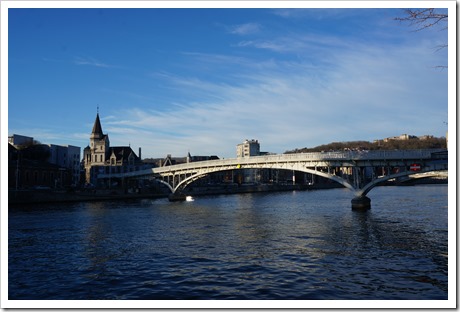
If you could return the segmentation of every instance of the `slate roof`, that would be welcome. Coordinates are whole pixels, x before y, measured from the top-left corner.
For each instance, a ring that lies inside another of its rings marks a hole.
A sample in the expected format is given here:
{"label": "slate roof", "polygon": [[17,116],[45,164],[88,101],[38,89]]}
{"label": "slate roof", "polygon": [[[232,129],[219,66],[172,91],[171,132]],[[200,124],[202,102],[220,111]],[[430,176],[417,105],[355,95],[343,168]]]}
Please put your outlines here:
{"label": "slate roof", "polygon": [[96,119],[93,126],[92,133],[93,135],[97,135],[97,136],[102,138],[104,136],[103,133],[101,124],[99,116],[99,114],[97,114]]}
{"label": "slate roof", "polygon": [[125,162],[128,162],[128,157],[129,159],[130,154],[132,154],[134,158],[134,162],[136,162],[140,161],[139,157],[137,156],[130,146],[117,146],[115,147],[110,147],[109,150],[109,157],[111,157],[112,153],[115,155],[117,161],[123,160],[121,161]]}

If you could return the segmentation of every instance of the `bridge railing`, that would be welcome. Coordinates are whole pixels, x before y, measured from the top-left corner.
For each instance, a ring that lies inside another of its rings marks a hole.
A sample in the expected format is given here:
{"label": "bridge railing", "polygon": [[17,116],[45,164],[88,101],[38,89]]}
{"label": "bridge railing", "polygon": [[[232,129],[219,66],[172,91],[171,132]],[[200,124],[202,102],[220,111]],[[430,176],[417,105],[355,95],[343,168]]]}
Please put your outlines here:
{"label": "bridge railing", "polygon": [[432,154],[438,152],[445,151],[445,149],[427,149],[425,150],[379,150],[371,151],[367,150],[359,151],[348,151],[326,152],[299,153],[293,154],[282,154],[261,156],[257,156],[246,158],[237,158],[238,160],[249,161],[251,160],[256,162],[261,161],[267,161],[269,162],[278,160],[281,161],[308,160],[343,160],[366,159],[383,159],[381,160],[390,159],[428,159],[432,158]]}
{"label": "bridge railing", "polygon": [[384,159],[382,160],[391,159],[428,159],[432,158],[432,154],[437,152],[446,151],[443,149],[422,149],[418,150],[387,150],[365,151],[351,151],[351,159]]}

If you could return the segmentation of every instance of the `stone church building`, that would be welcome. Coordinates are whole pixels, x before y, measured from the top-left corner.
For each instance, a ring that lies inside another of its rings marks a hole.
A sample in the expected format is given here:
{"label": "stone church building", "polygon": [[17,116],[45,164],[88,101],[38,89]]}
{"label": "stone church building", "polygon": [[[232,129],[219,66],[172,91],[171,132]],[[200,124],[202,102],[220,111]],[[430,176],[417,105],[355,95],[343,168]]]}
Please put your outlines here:
{"label": "stone church building", "polygon": [[140,157],[141,150],[139,147],[139,156],[137,156],[130,146],[115,146],[111,147],[108,135],[103,133],[98,112],[96,117],[90,137],[90,145],[85,148],[83,154],[83,160],[85,172],[85,182],[97,186],[108,186],[100,183],[111,183],[117,181],[106,182],[98,181],[97,176],[100,173],[122,173],[145,169]]}

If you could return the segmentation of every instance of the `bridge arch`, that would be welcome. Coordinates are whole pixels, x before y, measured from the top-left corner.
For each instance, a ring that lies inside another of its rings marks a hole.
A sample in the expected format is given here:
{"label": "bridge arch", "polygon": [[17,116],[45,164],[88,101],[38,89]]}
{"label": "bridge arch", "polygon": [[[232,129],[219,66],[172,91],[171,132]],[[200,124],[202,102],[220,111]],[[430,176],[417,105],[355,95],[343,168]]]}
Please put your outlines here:
{"label": "bridge arch", "polygon": [[220,169],[220,170],[211,171],[205,172],[197,173],[191,176],[190,176],[183,180],[178,183],[174,189],[171,188],[172,192],[174,193],[181,188],[184,189],[190,184],[199,179],[209,174],[210,173],[222,171],[227,171],[225,170]]}
{"label": "bridge arch", "polygon": [[[324,177],[339,183],[352,191],[356,191],[356,189],[346,180],[339,176],[334,175],[327,173],[304,167],[300,166],[298,167],[288,168],[281,166],[272,166],[268,167],[266,166],[260,165],[258,166],[254,166],[243,168],[241,169],[268,169],[289,170],[293,170],[301,172],[309,173],[314,175]],[[162,181],[169,186],[170,190],[174,193],[181,188],[184,189],[190,184],[195,181],[211,173],[226,171],[235,169],[219,168],[212,168],[214,169],[209,169],[204,172],[199,171],[193,175],[188,177],[180,182],[173,188],[166,182]]]}
{"label": "bridge arch", "polygon": [[[414,176],[413,179],[430,177],[433,176],[439,176],[439,173],[431,169],[427,170],[415,172],[413,171],[407,171],[393,174],[375,179],[364,186],[360,189],[356,191],[356,196],[360,197],[362,196],[366,196],[374,187],[383,182],[387,181],[391,179],[407,176]],[[417,177],[418,174],[428,174],[423,176]]]}
{"label": "bridge arch", "polygon": [[172,193],[176,192],[175,191],[171,185],[167,182],[160,179],[156,179],[156,181],[168,187],[168,188],[171,192]]}
{"label": "bridge arch", "polygon": [[[349,189],[355,192],[355,188],[346,180],[339,176],[338,176],[312,169],[302,166],[293,166],[292,170],[313,174],[314,175],[324,177],[339,183]],[[279,166],[280,167],[276,166],[271,169],[274,169],[291,170],[287,168]]]}
{"label": "bridge arch", "polygon": [[[412,171],[406,171],[388,175],[376,179],[370,182],[359,189],[356,188],[343,178],[339,176],[301,166],[294,166],[291,168],[287,168],[283,166],[271,166],[269,167],[261,165],[244,168],[241,169],[268,169],[289,170],[293,170],[307,173],[326,178],[334,181],[353,191],[357,197],[365,196],[375,187],[379,184],[392,179],[406,176],[410,176],[420,174],[433,173],[430,175],[425,175],[419,178],[439,175],[437,172],[430,169],[423,171],[414,172]],[[208,169],[205,171],[199,171],[179,182],[174,188],[167,182],[159,180],[162,183],[168,186],[172,193],[174,193],[180,189],[184,189],[193,182],[200,179],[205,176],[212,173],[226,171],[235,169],[219,168]]]}

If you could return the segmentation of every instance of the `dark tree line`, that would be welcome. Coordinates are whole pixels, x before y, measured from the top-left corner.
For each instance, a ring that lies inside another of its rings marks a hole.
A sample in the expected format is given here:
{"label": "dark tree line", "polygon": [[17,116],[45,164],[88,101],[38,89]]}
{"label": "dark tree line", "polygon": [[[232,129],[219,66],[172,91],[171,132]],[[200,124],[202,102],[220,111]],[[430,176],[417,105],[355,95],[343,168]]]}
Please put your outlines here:
{"label": "dark tree line", "polygon": [[17,146],[17,151],[18,149],[19,153],[21,159],[26,159],[34,161],[41,161],[43,162],[48,160],[51,155],[50,149],[48,145],[42,144],[38,141],[34,141],[23,145]]}

